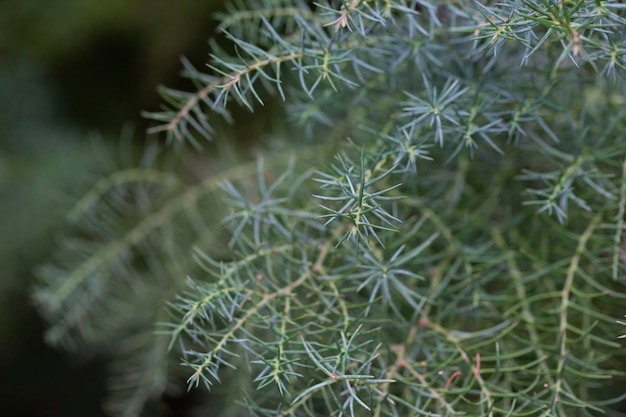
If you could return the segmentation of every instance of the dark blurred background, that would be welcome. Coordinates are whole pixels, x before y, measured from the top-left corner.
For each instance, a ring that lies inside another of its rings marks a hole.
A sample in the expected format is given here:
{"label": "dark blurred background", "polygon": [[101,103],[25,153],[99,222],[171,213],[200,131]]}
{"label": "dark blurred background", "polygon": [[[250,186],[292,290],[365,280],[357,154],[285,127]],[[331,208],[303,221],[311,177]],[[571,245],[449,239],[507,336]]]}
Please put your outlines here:
{"label": "dark blurred background", "polygon": [[[158,83],[178,88],[183,82],[178,77],[182,54],[198,67],[207,61],[209,38],[215,35],[213,13],[222,7],[223,0],[45,0],[0,0],[0,392],[2,414],[9,416],[102,416],[101,405],[104,392],[102,363],[96,358],[70,356],[43,344],[44,324],[32,307],[28,295],[36,266],[49,258],[55,237],[62,228],[67,210],[89,183],[89,174],[97,175],[94,167],[107,164],[108,156],[120,152],[120,136],[130,138],[131,146],[143,146],[145,125],[139,111],[157,109],[160,101],[155,89]],[[185,399],[169,398],[170,416],[185,416]]]}

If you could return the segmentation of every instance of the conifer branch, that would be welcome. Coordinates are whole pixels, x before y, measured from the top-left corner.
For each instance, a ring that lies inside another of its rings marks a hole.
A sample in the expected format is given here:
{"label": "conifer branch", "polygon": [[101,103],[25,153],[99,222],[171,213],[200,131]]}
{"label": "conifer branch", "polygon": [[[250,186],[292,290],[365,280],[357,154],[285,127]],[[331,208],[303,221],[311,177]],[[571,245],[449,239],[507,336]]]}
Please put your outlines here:
{"label": "conifer branch", "polygon": [[618,280],[618,273],[620,264],[626,264],[626,249],[624,239],[622,238],[625,227],[626,215],[626,156],[622,166],[622,175],[620,183],[618,210],[615,219],[615,233],[613,243],[612,275],[613,280]]}
{"label": "conifer branch", "polygon": [[[542,359],[540,363],[541,374],[546,380],[550,387],[555,385],[550,371],[546,363],[543,359],[548,357],[548,355],[541,346],[539,335],[537,330],[534,325],[536,321],[535,317],[527,303],[522,302],[521,305],[522,318],[525,324],[526,330],[532,343],[535,348],[535,356]],[[529,297],[523,282],[523,275],[519,268],[515,259],[515,254],[506,247],[503,237],[499,230],[495,229],[492,232],[495,244],[502,249],[508,251],[507,262],[509,271],[515,282],[516,295],[518,300],[528,300]]]}
{"label": "conifer branch", "polygon": [[[408,0],[352,0],[311,5],[300,0],[239,0],[222,15],[222,29],[232,53],[213,44],[207,71],[199,71],[185,61],[184,75],[197,87],[192,93],[163,89],[165,110],[147,114],[170,141],[199,145],[197,136],[212,137],[216,116],[230,120],[230,106],[237,103],[251,111],[276,95],[285,109],[284,126],[273,132],[256,163],[235,165],[190,185],[157,169],[126,169],[101,180],[79,202],[71,216],[78,231],[65,241],[55,262],[42,269],[33,297],[50,323],[48,339],[72,346],[100,347],[112,340],[119,353],[113,373],[130,383],[113,385],[112,412],[135,417],[178,377],[168,360],[183,361],[188,389],[202,384],[216,390],[222,413],[272,417],[331,415],[355,417],[421,415],[461,416],[593,416],[617,411],[624,374],[614,318],[623,316],[626,191],[625,133],[626,9],[615,0],[465,2]],[[204,411],[215,413],[210,396]],[[139,362],[150,367],[135,373]]]}
{"label": "conifer branch", "polygon": [[[221,89],[224,96],[228,95],[229,91],[233,89],[238,92],[238,84],[242,78],[251,76],[254,72],[259,71],[265,67],[273,64],[278,66],[284,62],[300,59],[304,55],[301,53],[292,53],[282,56],[269,56],[253,63],[246,67],[226,75],[214,82],[207,85],[190,98],[168,123],[165,128],[169,132],[175,132],[182,119],[187,118],[192,109],[207,98],[212,93],[218,89]],[[184,138],[178,137],[179,141]]]}
{"label": "conifer branch", "polygon": [[563,377],[561,376],[565,371],[566,362],[568,357],[568,332],[569,328],[568,315],[571,294],[574,286],[574,279],[578,270],[580,261],[586,249],[587,243],[592,236],[593,232],[600,220],[600,216],[596,215],[591,221],[589,225],[581,235],[577,246],[568,268],[564,285],[561,291],[561,304],[559,310],[560,315],[559,330],[559,357],[556,371],[559,376],[556,380],[553,389],[554,394],[553,403],[560,414],[564,412],[561,403],[567,401],[562,397],[565,395],[562,391]]}

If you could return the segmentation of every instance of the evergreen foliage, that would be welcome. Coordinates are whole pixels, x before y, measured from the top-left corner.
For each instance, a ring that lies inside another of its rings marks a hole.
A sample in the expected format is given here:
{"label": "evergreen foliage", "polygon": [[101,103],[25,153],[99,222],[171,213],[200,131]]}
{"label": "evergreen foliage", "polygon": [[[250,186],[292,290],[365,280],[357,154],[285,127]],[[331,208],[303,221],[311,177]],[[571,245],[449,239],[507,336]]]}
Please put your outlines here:
{"label": "evergreen foliage", "polygon": [[587,416],[623,413],[624,351],[617,339],[626,296],[626,117],[626,5],[614,0],[506,0],[500,1],[353,0],[310,3],[297,0],[237,0],[221,17],[221,28],[233,47],[229,52],[213,44],[207,70],[198,70],[186,61],[184,73],[198,88],[190,93],[161,88],[165,104],[161,112],[146,113],[173,146],[204,146],[207,138],[223,144],[219,119],[230,120],[234,104],[253,110],[268,100],[283,100],[288,127],[277,126],[254,161],[217,161],[209,175],[190,159],[186,171],[198,174],[197,182],[150,165],[120,170],[101,180],[80,200],[70,217],[76,231],[61,243],[56,261],[42,268],[34,299],[50,323],[47,339],[66,348],[105,348],[112,355],[110,414],[137,417],[164,392],[174,390],[183,374],[189,388],[204,387],[221,394],[200,410],[220,416]]}

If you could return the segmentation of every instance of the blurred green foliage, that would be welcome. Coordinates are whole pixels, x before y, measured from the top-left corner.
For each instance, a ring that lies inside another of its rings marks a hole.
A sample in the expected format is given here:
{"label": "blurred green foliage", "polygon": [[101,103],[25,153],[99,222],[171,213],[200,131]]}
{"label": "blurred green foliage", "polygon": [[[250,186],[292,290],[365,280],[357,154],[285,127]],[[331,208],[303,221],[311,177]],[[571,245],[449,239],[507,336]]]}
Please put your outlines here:
{"label": "blurred green foliage", "polygon": [[[72,204],[72,193],[85,187],[80,185],[99,165],[96,159],[109,152],[104,144],[99,156],[92,147],[93,143],[84,139],[72,125],[61,122],[55,108],[59,97],[45,80],[42,70],[22,58],[2,67],[0,74],[0,228],[0,264],[2,268],[0,286],[0,354],[3,359],[0,363],[0,389],[9,394],[3,405],[10,415],[35,416],[50,410],[48,415],[77,415],[94,412],[100,385],[92,367],[83,362],[72,364],[63,360],[61,355],[45,348],[41,342],[41,326],[28,298],[32,275],[32,265],[46,257],[54,239],[54,233],[63,222],[65,213]],[[82,400],[71,403],[61,393],[69,387],[76,390]]]}
{"label": "blurred green foliage", "polygon": [[[98,369],[84,363],[69,362],[42,345],[40,324],[28,298],[32,276],[32,266],[49,256],[49,251],[70,207],[99,174],[118,168],[110,166],[123,125],[130,121],[138,137],[144,134],[139,111],[157,107],[160,102],[154,88],[160,82],[176,85],[180,68],[178,56],[187,55],[200,62],[208,52],[206,40],[212,35],[211,15],[223,1],[109,0],[104,2],[80,0],[8,0],[0,3],[0,263],[0,342],[0,388],[13,399],[7,403],[9,415],[94,415],[100,407],[100,385]],[[76,389],[78,400],[60,394],[69,388]]]}

